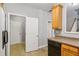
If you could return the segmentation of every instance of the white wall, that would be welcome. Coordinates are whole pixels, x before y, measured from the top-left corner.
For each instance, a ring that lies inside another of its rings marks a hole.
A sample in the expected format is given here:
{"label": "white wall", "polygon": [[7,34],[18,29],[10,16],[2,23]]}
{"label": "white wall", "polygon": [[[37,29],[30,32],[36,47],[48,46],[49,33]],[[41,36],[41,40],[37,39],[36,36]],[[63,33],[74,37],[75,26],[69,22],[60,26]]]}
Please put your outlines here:
{"label": "white wall", "polygon": [[30,7],[27,6],[23,4],[17,3],[19,4],[12,3],[14,4],[10,3],[12,4],[4,4],[5,9],[4,7],[5,11],[6,14],[10,12],[19,14],[31,17],[35,17],[39,18],[39,27],[38,25],[39,29],[39,31],[38,29],[39,33],[39,46],[47,45],[47,20],[49,19],[48,14],[49,13],[38,9],[37,9]]}
{"label": "white wall", "polygon": [[61,36],[71,37],[74,38],[72,37],[77,38],[79,38],[79,33],[66,33],[66,18],[67,20],[66,15],[67,11],[66,13],[67,5],[69,4],[63,4],[63,9],[62,22],[62,29]]}
{"label": "white wall", "polygon": [[52,32],[51,34],[52,28],[52,14],[51,13],[47,14],[49,15],[48,23],[47,27],[48,25],[47,30],[48,35],[47,35],[49,39],[52,35]]}
{"label": "white wall", "polygon": [[[45,12],[41,10],[39,12],[39,26],[38,24],[39,28],[38,30],[39,32],[39,41],[40,43],[39,44],[40,46],[45,45],[47,45],[47,23],[48,17],[47,19],[48,15],[46,12]],[[42,43],[41,44],[41,42],[42,42]]]}
{"label": "white wall", "polygon": [[17,16],[12,16],[14,15],[10,16],[11,21],[10,25],[11,29],[10,27],[11,31],[11,37],[10,44],[22,43],[25,42],[25,34],[24,36],[25,32],[25,22],[26,18]]}
{"label": "white wall", "polygon": [[[22,40],[22,36],[18,35],[20,30],[21,30],[22,23],[14,21],[11,21],[11,37],[10,44],[22,43],[20,42],[22,42],[21,38]],[[21,33],[21,35],[22,35],[22,34]]]}
{"label": "white wall", "polygon": [[47,29],[48,34],[48,38],[49,38],[53,35],[51,34],[52,28],[52,22],[50,23],[48,23],[48,31]]}

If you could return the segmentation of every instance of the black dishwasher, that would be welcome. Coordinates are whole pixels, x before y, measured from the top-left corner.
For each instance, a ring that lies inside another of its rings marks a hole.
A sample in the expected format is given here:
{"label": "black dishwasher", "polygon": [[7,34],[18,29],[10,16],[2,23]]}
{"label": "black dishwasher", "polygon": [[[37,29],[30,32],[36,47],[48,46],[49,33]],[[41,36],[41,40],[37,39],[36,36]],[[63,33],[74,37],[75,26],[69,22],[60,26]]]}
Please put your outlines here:
{"label": "black dishwasher", "polygon": [[51,40],[48,40],[48,56],[61,56],[61,43],[56,42]]}

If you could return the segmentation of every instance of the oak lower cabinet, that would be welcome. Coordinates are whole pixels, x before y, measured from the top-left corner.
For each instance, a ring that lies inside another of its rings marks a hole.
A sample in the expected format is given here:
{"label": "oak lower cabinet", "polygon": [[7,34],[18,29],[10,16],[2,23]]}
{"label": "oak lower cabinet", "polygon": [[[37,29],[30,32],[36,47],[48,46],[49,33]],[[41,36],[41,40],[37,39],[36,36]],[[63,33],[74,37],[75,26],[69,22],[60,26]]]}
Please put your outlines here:
{"label": "oak lower cabinet", "polygon": [[79,48],[68,45],[64,44],[61,44],[61,56],[79,56]]}

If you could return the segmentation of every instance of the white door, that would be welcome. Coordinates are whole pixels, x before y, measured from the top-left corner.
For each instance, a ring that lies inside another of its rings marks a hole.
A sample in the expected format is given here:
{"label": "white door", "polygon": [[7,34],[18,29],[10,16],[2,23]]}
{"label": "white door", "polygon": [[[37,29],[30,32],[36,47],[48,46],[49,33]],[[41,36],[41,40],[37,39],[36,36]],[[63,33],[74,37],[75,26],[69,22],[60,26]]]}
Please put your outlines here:
{"label": "white door", "polygon": [[38,18],[36,18],[26,17],[26,52],[28,52],[33,51],[38,49]]}
{"label": "white door", "polygon": [[0,56],[4,56],[5,54],[5,48],[6,47],[2,48],[3,46],[2,40],[3,41],[2,35],[2,31],[6,30],[5,29],[5,15],[2,8],[0,6]]}

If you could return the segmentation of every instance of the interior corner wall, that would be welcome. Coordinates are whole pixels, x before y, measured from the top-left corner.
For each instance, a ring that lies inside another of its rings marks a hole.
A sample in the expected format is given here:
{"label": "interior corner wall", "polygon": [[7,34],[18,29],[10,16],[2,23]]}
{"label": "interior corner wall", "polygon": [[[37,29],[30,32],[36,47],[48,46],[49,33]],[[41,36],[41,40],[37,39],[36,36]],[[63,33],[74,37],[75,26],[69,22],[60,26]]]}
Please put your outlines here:
{"label": "interior corner wall", "polygon": [[47,37],[47,22],[49,18],[48,14],[49,13],[39,9],[37,9],[30,7],[27,6],[23,4],[19,3],[5,3],[4,5],[4,9],[7,16],[7,13],[12,13],[19,14],[31,17],[35,17],[39,19],[38,21],[39,21],[38,27],[39,31],[38,29],[39,33],[39,38],[38,42],[39,44],[38,45],[40,46],[38,47],[47,45],[47,40],[48,42]]}

